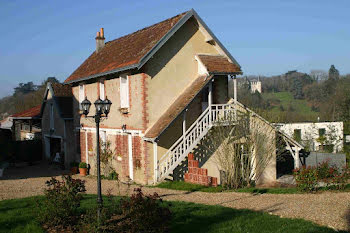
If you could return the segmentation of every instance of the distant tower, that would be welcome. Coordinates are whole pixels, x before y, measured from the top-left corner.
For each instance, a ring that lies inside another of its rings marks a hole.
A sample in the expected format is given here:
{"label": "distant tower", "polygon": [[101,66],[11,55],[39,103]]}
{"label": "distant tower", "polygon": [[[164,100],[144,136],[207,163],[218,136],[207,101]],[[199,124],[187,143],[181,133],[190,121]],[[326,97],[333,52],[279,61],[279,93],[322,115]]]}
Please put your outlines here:
{"label": "distant tower", "polygon": [[262,93],[262,89],[261,85],[260,76],[258,76],[258,80],[254,79],[250,81],[251,91],[253,93],[257,92],[256,91],[260,93]]}

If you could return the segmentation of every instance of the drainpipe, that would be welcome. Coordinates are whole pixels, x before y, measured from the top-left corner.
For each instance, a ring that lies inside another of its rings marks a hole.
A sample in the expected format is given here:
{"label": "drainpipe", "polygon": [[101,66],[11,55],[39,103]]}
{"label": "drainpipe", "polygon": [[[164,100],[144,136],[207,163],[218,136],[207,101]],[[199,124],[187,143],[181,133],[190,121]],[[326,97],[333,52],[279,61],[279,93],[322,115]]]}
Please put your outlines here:
{"label": "drainpipe", "polygon": [[154,159],[153,157],[154,167],[154,184],[156,184],[158,180],[158,154],[157,149],[158,146],[157,143],[156,139],[153,143],[153,153]]}
{"label": "drainpipe", "polygon": [[209,82],[208,93],[208,100],[209,116],[209,124],[213,123],[212,122],[212,105],[211,107],[212,103],[212,86],[214,79],[213,79]]}
{"label": "drainpipe", "polygon": [[236,121],[237,119],[237,106],[236,108],[237,104],[237,82],[236,75],[233,75],[234,89],[234,117]]}

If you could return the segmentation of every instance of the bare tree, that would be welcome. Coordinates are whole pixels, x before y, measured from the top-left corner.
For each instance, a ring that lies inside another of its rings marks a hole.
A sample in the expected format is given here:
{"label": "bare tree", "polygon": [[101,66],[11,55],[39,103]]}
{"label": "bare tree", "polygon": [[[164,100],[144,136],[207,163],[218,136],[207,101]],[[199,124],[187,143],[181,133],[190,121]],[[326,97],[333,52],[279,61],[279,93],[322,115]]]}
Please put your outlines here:
{"label": "bare tree", "polygon": [[322,70],[311,70],[310,73],[310,77],[311,75],[312,79],[318,82],[324,81],[328,79],[328,75],[326,71]]}
{"label": "bare tree", "polygon": [[272,169],[275,175],[276,164],[276,139],[278,139],[275,128],[251,113],[246,111],[237,111],[237,113],[226,113],[219,117],[215,127],[212,128],[207,142],[204,146],[213,154],[213,158],[224,174],[222,177],[221,183],[228,188],[232,188],[236,189],[242,187],[249,186],[260,179],[269,174],[269,166],[274,166]]}

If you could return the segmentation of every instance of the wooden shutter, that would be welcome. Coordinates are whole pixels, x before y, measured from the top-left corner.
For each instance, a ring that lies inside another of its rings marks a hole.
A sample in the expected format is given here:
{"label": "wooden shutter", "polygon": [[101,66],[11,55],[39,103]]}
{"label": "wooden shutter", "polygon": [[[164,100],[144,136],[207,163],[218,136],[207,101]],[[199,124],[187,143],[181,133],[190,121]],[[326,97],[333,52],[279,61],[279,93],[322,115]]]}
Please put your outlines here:
{"label": "wooden shutter", "polygon": [[105,99],[105,88],[103,80],[102,83],[101,81],[99,85],[100,91],[100,99],[103,100]]}
{"label": "wooden shutter", "polygon": [[79,85],[79,109],[82,110],[81,103],[84,99],[84,85]]}
{"label": "wooden shutter", "polygon": [[128,76],[126,75],[122,75],[124,76],[120,76],[120,102],[121,108],[129,108],[129,87]]}

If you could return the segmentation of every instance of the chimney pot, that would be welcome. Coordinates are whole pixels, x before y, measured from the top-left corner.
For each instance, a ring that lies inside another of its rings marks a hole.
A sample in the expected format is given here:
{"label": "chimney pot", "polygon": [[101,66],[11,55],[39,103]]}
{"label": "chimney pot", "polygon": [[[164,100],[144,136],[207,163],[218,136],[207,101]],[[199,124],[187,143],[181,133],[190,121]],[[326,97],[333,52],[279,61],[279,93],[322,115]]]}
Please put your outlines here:
{"label": "chimney pot", "polygon": [[105,44],[104,31],[102,27],[98,33],[97,31],[96,42],[96,53],[98,53],[104,46]]}

